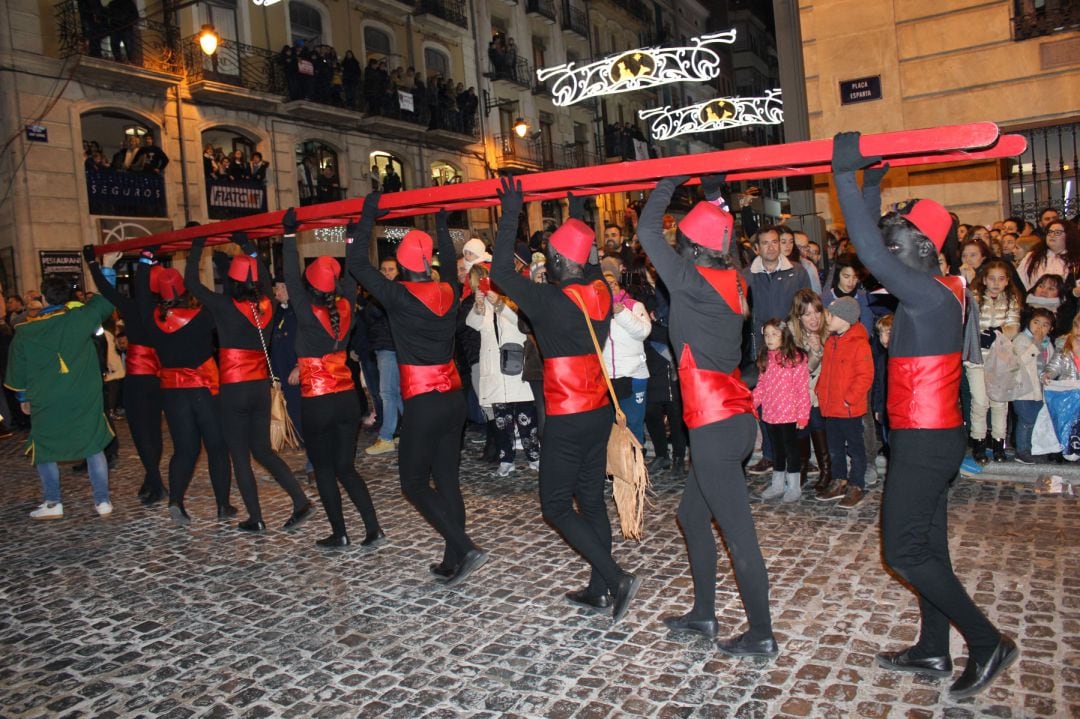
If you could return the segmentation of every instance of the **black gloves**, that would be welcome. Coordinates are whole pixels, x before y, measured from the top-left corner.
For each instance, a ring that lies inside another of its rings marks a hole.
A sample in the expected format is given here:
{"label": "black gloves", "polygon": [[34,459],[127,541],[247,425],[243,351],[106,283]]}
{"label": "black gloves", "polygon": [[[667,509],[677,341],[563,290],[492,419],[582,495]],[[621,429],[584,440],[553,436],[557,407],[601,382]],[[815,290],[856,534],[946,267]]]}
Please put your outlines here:
{"label": "black gloves", "polygon": [[524,198],[521,181],[511,177],[504,177],[497,192],[502,208],[504,214],[511,213],[519,214],[523,206],[524,202]]}
{"label": "black gloves", "polygon": [[706,200],[713,201],[722,196],[726,181],[726,173],[720,173],[701,177],[701,184]]}
{"label": "black gloves", "polygon": [[872,167],[864,170],[863,177],[863,187],[879,187],[883,178],[890,169],[890,165],[886,162],[880,167]]}
{"label": "black gloves", "polygon": [[569,217],[574,219],[583,220],[585,207],[586,198],[576,196],[572,193],[568,193],[567,196]]}
{"label": "black gloves", "polygon": [[857,132],[846,132],[835,135],[833,142],[832,168],[834,173],[854,172],[877,163],[881,161],[882,157],[866,157],[862,155],[859,145],[861,135]]}
{"label": "black gloves", "polygon": [[448,225],[449,213],[444,209],[440,209],[436,214],[435,218],[436,226],[436,231],[440,232],[444,230],[448,230]]}
{"label": "black gloves", "polygon": [[285,235],[295,235],[299,228],[300,224],[297,220],[295,210],[295,208],[290,207],[282,219],[283,230]]}
{"label": "black gloves", "polygon": [[87,264],[91,264],[97,262],[97,258],[94,249],[94,245],[84,245],[82,249],[82,254],[84,259]]}
{"label": "black gloves", "polygon": [[379,203],[381,199],[382,192],[374,191],[366,194],[362,210],[362,216],[371,218],[372,221],[387,214],[388,210],[379,210]]}

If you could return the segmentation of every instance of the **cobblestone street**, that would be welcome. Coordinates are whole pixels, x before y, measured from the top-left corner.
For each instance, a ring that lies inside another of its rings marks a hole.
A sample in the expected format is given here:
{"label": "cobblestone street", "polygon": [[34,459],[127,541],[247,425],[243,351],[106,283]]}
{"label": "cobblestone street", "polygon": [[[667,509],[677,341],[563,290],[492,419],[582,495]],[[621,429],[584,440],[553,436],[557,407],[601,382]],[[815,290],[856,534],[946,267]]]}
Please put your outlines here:
{"label": "cobblestone street", "polygon": [[[134,497],[142,476],[123,422],[121,468],[111,476],[115,514],[103,520],[94,514],[87,478],[63,469],[65,520],[35,523],[26,515],[41,500],[38,480],[15,438],[0,442],[2,572],[0,581],[0,713],[4,717],[593,717],[1040,717],[1080,717],[1080,500],[1036,494],[1023,482],[960,480],[951,498],[953,560],[961,579],[994,622],[1019,640],[1021,660],[984,694],[954,704],[945,696],[949,682],[885,672],[874,665],[874,652],[904,646],[916,639],[918,611],[913,596],[881,568],[878,525],[880,483],[855,512],[805,499],[790,506],[754,500],[753,509],[772,584],[771,603],[781,654],[774,662],[726,659],[705,639],[683,640],[669,634],[659,618],[688,608],[693,598],[684,545],[674,518],[682,481],[658,476],[643,543],[616,542],[615,558],[645,581],[625,620],[612,628],[609,614],[591,614],[567,604],[562,594],[586,583],[586,567],[541,519],[534,474],[520,467],[510,478],[495,478],[491,468],[467,459],[461,473],[471,535],[492,554],[489,563],[459,587],[448,589],[432,581],[427,566],[442,556],[437,536],[400,495],[393,455],[356,460],[371,490],[389,541],[374,550],[319,551],[313,541],[329,531],[322,511],[293,534],[278,530],[290,512],[287,496],[270,480],[259,484],[269,531],[253,537],[217,520],[203,462],[189,492],[190,528],[171,526],[163,503],[146,510]],[[723,635],[742,630],[742,611],[722,552],[718,604]],[[346,521],[356,542],[364,535],[359,515],[347,505]],[[952,651],[959,677],[966,651],[954,631]],[[304,461],[295,451],[285,458],[297,470]]]}

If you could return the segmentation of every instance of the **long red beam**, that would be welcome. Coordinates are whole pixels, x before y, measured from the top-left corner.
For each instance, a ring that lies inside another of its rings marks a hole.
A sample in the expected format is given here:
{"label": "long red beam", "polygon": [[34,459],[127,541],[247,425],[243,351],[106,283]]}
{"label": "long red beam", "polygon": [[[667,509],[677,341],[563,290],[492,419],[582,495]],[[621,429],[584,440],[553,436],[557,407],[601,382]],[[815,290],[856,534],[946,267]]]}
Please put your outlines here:
{"label": "long red beam", "polygon": [[[520,175],[526,202],[560,198],[570,191],[583,196],[650,189],[661,177],[727,173],[729,180],[753,180],[831,172],[832,139],[739,149]],[[879,155],[894,166],[904,166],[989,159],[1019,155],[1026,148],[1023,136],[1001,136],[995,123],[986,122],[862,136],[861,151],[868,156]],[[500,179],[493,179],[384,194],[379,208],[389,211],[383,222],[401,217],[432,213],[440,209],[463,210],[496,205]],[[129,251],[155,245],[171,251],[186,249],[195,237],[208,237],[208,244],[226,243],[233,232],[244,231],[254,238],[281,234],[282,210],[270,212],[98,246],[96,252]],[[364,198],[351,199],[297,208],[297,217],[304,229],[343,224],[359,216]]]}

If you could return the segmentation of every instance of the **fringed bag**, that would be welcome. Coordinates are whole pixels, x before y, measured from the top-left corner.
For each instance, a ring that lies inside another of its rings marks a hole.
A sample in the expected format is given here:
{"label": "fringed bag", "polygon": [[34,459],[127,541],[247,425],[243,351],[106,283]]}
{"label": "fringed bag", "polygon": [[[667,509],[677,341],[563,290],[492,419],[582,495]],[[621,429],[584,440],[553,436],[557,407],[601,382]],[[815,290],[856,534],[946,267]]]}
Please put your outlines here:
{"label": "fringed bag", "polygon": [[649,480],[642,446],[626,423],[626,417],[620,407],[603,359],[602,351],[581,297],[576,292],[570,291],[577,299],[577,303],[583,314],[611,397],[615,415],[615,422],[612,427],[607,446],[606,471],[612,478],[614,499],[619,515],[621,533],[625,539],[639,541],[642,537],[646,492],[649,487]]}
{"label": "fringed bag", "polygon": [[280,380],[274,376],[265,340],[260,323],[259,311],[256,303],[251,303],[253,315],[256,321],[256,326],[268,368],[270,379],[270,443],[273,450],[277,453],[287,446],[291,449],[298,449],[300,445],[299,437],[288,413],[285,399]]}

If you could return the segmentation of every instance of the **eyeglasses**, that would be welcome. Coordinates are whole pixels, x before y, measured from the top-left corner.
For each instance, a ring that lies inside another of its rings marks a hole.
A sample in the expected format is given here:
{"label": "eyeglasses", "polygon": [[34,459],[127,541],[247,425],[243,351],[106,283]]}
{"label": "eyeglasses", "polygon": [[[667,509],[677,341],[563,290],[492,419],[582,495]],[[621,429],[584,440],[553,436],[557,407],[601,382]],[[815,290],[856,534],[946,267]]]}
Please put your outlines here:
{"label": "eyeglasses", "polygon": [[1051,230],[1047,231],[1047,236],[1059,236],[1067,234],[1064,229],[1058,229],[1056,230]]}

